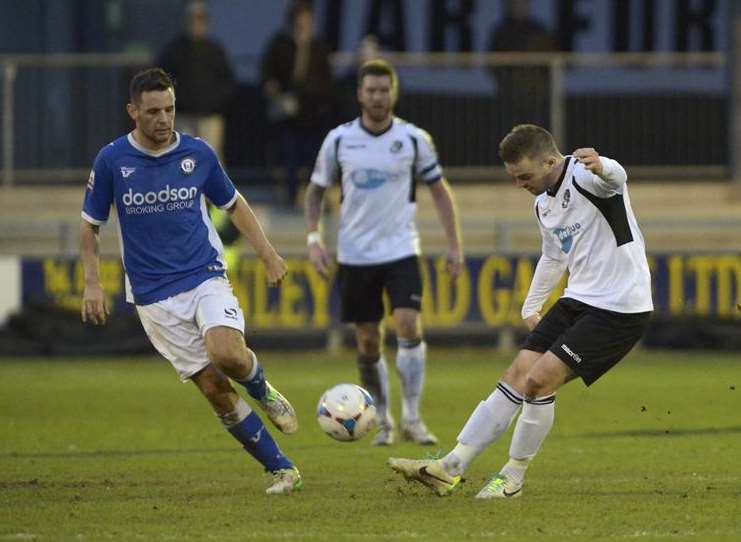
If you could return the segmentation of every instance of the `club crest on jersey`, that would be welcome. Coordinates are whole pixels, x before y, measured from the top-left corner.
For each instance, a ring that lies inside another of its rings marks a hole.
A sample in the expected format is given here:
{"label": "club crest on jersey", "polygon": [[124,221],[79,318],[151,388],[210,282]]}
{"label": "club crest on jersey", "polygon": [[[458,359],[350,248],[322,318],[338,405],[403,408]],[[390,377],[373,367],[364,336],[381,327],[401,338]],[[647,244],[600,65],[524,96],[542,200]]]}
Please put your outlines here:
{"label": "club crest on jersey", "polygon": [[192,174],[195,169],[196,165],[196,161],[191,157],[187,157],[182,160],[180,166],[182,171],[187,175]]}
{"label": "club crest on jersey", "polygon": [[128,167],[122,166],[120,169],[122,175],[125,180],[127,178],[136,171],[136,167]]}
{"label": "club crest on jersey", "polygon": [[389,150],[390,150],[391,153],[395,154],[401,151],[401,150],[403,146],[403,142],[400,140],[395,140],[392,144]]}
{"label": "club crest on jersey", "polygon": [[565,209],[568,205],[570,201],[570,189],[567,188],[564,192],[562,201],[561,206],[561,207]]}

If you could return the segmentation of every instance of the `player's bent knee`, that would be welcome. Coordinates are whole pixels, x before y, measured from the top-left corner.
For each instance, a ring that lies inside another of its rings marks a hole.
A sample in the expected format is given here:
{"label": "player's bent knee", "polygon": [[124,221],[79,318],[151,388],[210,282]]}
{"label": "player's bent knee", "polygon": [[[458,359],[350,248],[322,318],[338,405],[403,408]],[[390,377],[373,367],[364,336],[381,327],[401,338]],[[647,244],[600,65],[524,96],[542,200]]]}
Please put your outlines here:
{"label": "player's bent knee", "polygon": [[534,398],[543,395],[543,391],[547,388],[547,383],[543,379],[536,375],[531,372],[527,375],[525,379],[524,390],[524,394],[526,398]]}
{"label": "player's bent knee", "polygon": [[420,336],[421,332],[421,326],[419,322],[419,317],[417,312],[408,311],[397,315],[395,314],[395,329],[397,336],[407,338],[416,338]]}
{"label": "player's bent knee", "polygon": [[209,350],[209,356],[213,364],[228,375],[241,374],[248,370],[248,360],[239,350],[231,348],[224,347],[222,348],[214,348]]}
{"label": "player's bent knee", "polygon": [[206,344],[209,358],[214,365],[229,376],[238,375],[242,375],[248,368],[250,357],[245,353],[247,352],[242,335],[238,331],[224,327],[217,327],[209,330],[206,335]]}
{"label": "player's bent knee", "polygon": [[237,355],[221,357],[220,360],[215,363],[224,373],[233,378],[241,378],[244,374],[248,373],[248,365],[246,360]]}
{"label": "player's bent knee", "polygon": [[512,365],[506,369],[501,378],[501,380],[511,386],[520,393],[524,393],[526,385],[527,372],[522,370],[514,365]]}
{"label": "player's bent knee", "polygon": [[396,332],[398,337],[409,339],[415,339],[420,338],[420,333],[416,326],[413,322],[411,325],[406,325],[402,324],[397,326]]}
{"label": "player's bent knee", "polygon": [[358,351],[363,355],[369,356],[373,356],[380,353],[380,341],[358,341]]}
{"label": "player's bent knee", "polygon": [[373,355],[379,353],[381,341],[380,334],[359,332],[356,335],[357,346],[360,353],[366,355]]}

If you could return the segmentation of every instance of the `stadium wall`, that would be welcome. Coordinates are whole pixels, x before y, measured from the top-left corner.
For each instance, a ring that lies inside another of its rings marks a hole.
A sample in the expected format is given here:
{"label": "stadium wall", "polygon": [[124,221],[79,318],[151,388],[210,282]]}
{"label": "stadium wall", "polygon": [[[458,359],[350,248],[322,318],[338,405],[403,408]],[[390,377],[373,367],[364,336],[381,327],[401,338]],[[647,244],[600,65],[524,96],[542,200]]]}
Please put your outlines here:
{"label": "stadium wall", "polygon": [[[0,358],[24,356],[85,356],[154,354],[131,305],[124,302],[123,273],[119,258],[102,258],[100,275],[114,316],[104,328],[82,325],[78,316],[84,281],[81,265],[72,258],[8,258],[0,259],[0,278],[3,282],[0,315],[10,316],[0,328]],[[512,351],[526,335],[519,313],[537,261],[536,254],[469,256],[465,272],[454,289],[444,274],[444,257],[425,257],[422,268],[427,280],[422,312],[428,341],[432,344],[497,346]],[[737,306],[741,288],[741,252],[667,253],[650,255],[649,262],[653,272],[655,312],[642,344],[647,347],[682,349],[741,350],[738,326],[741,313]],[[352,335],[347,327],[338,324],[338,290],[318,276],[305,258],[287,258],[289,273],[278,289],[267,288],[263,266],[254,260],[244,258],[230,276],[246,317],[248,342],[255,348],[303,349],[352,345]],[[560,295],[560,288],[549,299],[550,304]]]}
{"label": "stadium wall", "polygon": [[[531,254],[472,256],[467,259],[465,271],[454,289],[444,272],[445,260],[442,256],[423,258],[422,270],[426,279],[422,311],[426,328],[446,330],[473,328],[492,328],[521,325],[520,308],[526,296],[538,256]],[[325,282],[304,258],[287,258],[288,274],[278,289],[267,288],[263,265],[254,259],[242,259],[238,268],[229,273],[245,315],[248,327],[266,330],[322,330],[337,324],[339,311],[338,292],[334,284]],[[737,305],[741,292],[741,253],[664,253],[650,255],[656,316],[666,318],[696,317],[701,318],[741,319]],[[78,312],[83,288],[83,272],[80,263],[70,258],[20,259],[20,280],[11,259],[0,260],[0,278],[11,287],[2,289],[5,311],[15,306],[24,306],[45,304]],[[119,258],[102,258],[101,277],[113,314],[130,313],[133,309],[124,300],[124,276]],[[549,304],[559,298],[566,278],[550,297]]]}

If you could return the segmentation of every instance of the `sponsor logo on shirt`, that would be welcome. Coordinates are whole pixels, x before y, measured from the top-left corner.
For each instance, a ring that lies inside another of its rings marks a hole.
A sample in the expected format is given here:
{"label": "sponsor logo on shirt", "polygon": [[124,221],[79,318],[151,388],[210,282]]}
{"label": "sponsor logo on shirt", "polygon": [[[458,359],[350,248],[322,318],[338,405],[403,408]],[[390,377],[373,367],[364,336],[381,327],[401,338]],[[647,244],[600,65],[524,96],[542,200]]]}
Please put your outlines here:
{"label": "sponsor logo on shirt", "polygon": [[237,319],[237,310],[234,308],[226,308],[224,309],[225,317],[227,318],[235,320]]}
{"label": "sponsor logo on shirt", "polygon": [[353,171],[350,177],[351,182],[359,189],[376,189],[385,183],[388,179],[388,175],[382,171],[374,169],[359,169]]}
{"label": "sponsor logo on shirt", "polygon": [[122,199],[126,214],[148,214],[175,211],[191,208],[194,204],[198,191],[197,187],[191,187],[171,188],[168,183],[163,189],[158,191],[138,192],[134,192],[132,188],[123,194]]}
{"label": "sponsor logo on shirt", "polygon": [[349,144],[345,146],[346,149],[353,150],[358,149],[362,149],[366,148],[366,145],[364,144]]}
{"label": "sponsor logo on shirt", "polygon": [[556,228],[553,230],[553,234],[557,237],[561,244],[561,250],[565,253],[569,253],[573,245],[574,236],[580,232],[581,226],[580,222],[574,224]]}
{"label": "sponsor logo on shirt", "polygon": [[95,184],[95,174],[94,170],[91,170],[86,186],[87,190],[89,191],[93,191]]}

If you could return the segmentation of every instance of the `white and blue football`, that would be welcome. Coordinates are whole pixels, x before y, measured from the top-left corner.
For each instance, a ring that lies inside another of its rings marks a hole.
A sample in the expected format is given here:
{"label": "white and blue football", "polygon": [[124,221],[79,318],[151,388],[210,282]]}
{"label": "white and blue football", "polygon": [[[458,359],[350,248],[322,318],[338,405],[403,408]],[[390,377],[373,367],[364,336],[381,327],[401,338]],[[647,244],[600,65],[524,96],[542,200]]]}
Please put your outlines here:
{"label": "white and blue football", "polygon": [[364,436],[376,426],[376,409],[371,394],[361,387],[354,384],[344,383],[333,386],[322,395],[317,407],[317,419],[320,427],[329,436],[339,441],[353,441],[358,440]]}

